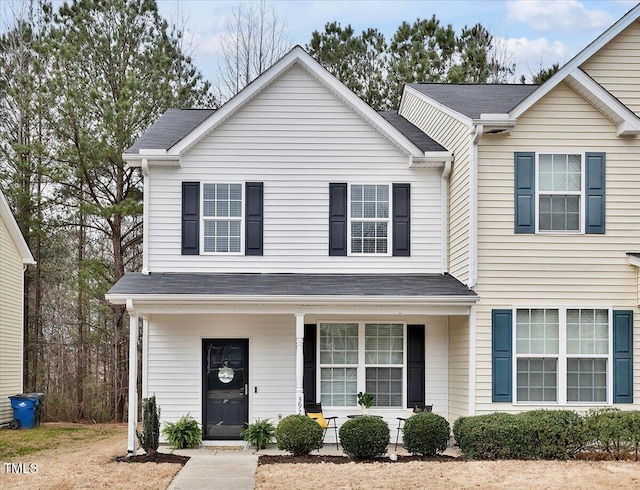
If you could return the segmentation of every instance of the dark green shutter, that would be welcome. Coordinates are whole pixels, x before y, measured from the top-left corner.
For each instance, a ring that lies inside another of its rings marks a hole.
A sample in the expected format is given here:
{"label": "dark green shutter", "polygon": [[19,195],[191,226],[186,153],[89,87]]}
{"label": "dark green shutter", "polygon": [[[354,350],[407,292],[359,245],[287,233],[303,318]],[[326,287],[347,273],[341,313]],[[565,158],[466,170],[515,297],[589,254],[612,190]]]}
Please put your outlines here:
{"label": "dark green shutter", "polygon": [[315,324],[304,324],[304,337],[303,346],[304,364],[303,379],[304,401],[306,403],[316,403],[316,349],[317,327]]}
{"label": "dark green shutter", "polygon": [[514,172],[515,182],[514,205],[514,229],[515,233],[530,234],[535,233],[535,153],[531,152],[516,152],[514,155],[515,165]]}
{"label": "dark green shutter", "polygon": [[613,311],[613,403],[633,403],[633,311],[629,310]]}
{"label": "dark green shutter", "polygon": [[245,255],[263,255],[263,182],[247,182],[245,186],[246,190],[245,195],[246,202],[245,207],[246,212],[245,221]]}
{"label": "dark green shutter", "polygon": [[347,202],[347,183],[331,183],[329,186],[329,256],[347,256],[347,213],[348,209]]}
{"label": "dark green shutter", "polygon": [[512,402],[512,372],[513,368],[512,359],[512,310],[504,310],[494,309],[492,312],[492,402]]}
{"label": "dark green shutter", "polygon": [[605,234],[606,210],[606,198],[605,194],[606,186],[606,153],[586,153],[586,198],[586,215],[585,232],[588,234]]}
{"label": "dark green shutter", "polygon": [[425,405],[425,325],[407,325],[407,408],[413,408],[417,405]]}
{"label": "dark green shutter", "polygon": [[182,216],[181,239],[181,251],[182,255],[199,255],[199,251],[200,195],[200,182],[182,182]]}
{"label": "dark green shutter", "polygon": [[392,235],[393,239],[393,256],[410,256],[410,199],[411,191],[410,184],[393,184],[393,221],[392,225],[393,229]]}

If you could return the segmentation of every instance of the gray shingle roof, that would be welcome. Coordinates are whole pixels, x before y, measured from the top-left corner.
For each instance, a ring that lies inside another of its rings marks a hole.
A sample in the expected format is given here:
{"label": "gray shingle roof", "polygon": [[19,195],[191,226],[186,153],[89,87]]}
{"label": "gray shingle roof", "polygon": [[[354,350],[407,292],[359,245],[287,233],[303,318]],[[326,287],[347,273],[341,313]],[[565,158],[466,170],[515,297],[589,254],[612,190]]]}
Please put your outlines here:
{"label": "gray shingle roof", "polygon": [[337,296],[444,297],[457,296],[476,298],[477,294],[450,275],[434,274],[287,274],[269,273],[265,274],[237,273],[154,273],[147,275],[139,273],[127,273],[111,289],[106,295],[156,295],[160,294],[195,295],[284,296],[282,295]]}
{"label": "gray shingle roof", "polygon": [[455,111],[473,119],[479,119],[481,113],[507,113],[537,89],[538,85],[477,84],[448,84],[426,83],[413,83],[407,85]]}
{"label": "gray shingle roof", "polygon": [[378,113],[386,120],[390,123],[420,149],[424,152],[437,151],[447,151],[444,147],[439,144],[429,137],[416,126],[395,111],[379,111]]}
{"label": "gray shingle roof", "polygon": [[213,109],[168,109],[131,147],[126,150],[127,154],[137,154],[140,149],[163,149],[167,150],[176,144],[211,115],[216,111]]}

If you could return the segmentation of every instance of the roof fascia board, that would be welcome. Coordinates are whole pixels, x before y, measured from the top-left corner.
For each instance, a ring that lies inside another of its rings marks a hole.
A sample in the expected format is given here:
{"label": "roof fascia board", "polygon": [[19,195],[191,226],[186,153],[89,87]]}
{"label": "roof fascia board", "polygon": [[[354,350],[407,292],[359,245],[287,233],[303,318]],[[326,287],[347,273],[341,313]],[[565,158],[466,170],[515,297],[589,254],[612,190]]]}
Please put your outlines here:
{"label": "roof fascia board", "polygon": [[415,96],[444,113],[451,117],[468,126],[471,128],[474,123],[472,119],[467,116],[460,113],[441,103],[417,90],[409,86],[405,85],[404,90],[408,93],[410,93]]}
{"label": "roof fascia board", "polygon": [[595,97],[607,107],[617,117],[613,118],[609,115],[605,114],[610,120],[618,126],[618,136],[625,135],[632,135],[640,133],[640,119],[628,107],[623,104],[609,92],[579,68],[575,70],[566,77],[576,83],[589,93]]}
{"label": "roof fascia board", "polygon": [[434,151],[430,152],[425,152],[425,157],[414,157],[409,164],[409,168],[434,168],[443,169],[447,163],[451,163],[453,160],[453,155],[447,151],[439,152]]}
{"label": "roof fascia board", "polygon": [[578,68],[586,61],[630,25],[640,17],[640,3],[639,3],[579,53],[555,74],[514,108],[510,112],[510,117],[516,119],[529,109],[552,90],[577,68]]}
{"label": "roof fascia board", "polygon": [[470,306],[475,304],[480,298],[479,296],[390,296],[302,295],[217,295],[197,294],[193,295],[185,294],[106,294],[105,299],[115,304],[126,304],[127,300],[131,300],[137,304],[164,304],[168,303],[186,305],[214,305],[218,304],[227,305],[311,305],[350,305],[354,304],[371,306],[382,305],[396,307],[404,305],[451,305]]}
{"label": "roof fascia board", "polygon": [[144,160],[147,160],[147,164],[150,166],[179,167],[180,163],[179,156],[169,155],[157,155],[145,153],[145,150],[141,150],[141,154],[122,154],[123,159],[129,167],[141,167]]}
{"label": "roof fascia board", "polygon": [[34,265],[36,263],[13,214],[3,193],[0,190],[0,215],[8,231],[10,237],[15,245],[23,264]]}
{"label": "roof fascia board", "polygon": [[636,255],[630,254],[628,254],[628,263],[633,266],[638,267],[640,268],[640,257]]}
{"label": "roof fascia board", "polygon": [[258,77],[234,97],[206,119],[190,133],[168,150],[167,154],[177,156],[182,155],[231,117],[244,106],[281,76],[292,66],[297,63],[315,79],[337,96],[379,133],[388,139],[407,156],[423,156],[423,152],[406,137],[332,75],[306,52],[302,47],[296,46],[287,54],[268,70]]}

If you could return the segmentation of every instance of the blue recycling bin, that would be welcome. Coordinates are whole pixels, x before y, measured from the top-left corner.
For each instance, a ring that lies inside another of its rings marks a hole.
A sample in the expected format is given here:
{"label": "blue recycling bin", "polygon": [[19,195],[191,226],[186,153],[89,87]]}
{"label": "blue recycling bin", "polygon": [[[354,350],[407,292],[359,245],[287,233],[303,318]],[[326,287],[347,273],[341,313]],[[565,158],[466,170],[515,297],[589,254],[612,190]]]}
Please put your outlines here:
{"label": "blue recycling bin", "polygon": [[42,405],[44,401],[44,394],[40,393],[24,393],[9,397],[14,413],[14,426],[17,421],[18,429],[32,429],[40,425]]}

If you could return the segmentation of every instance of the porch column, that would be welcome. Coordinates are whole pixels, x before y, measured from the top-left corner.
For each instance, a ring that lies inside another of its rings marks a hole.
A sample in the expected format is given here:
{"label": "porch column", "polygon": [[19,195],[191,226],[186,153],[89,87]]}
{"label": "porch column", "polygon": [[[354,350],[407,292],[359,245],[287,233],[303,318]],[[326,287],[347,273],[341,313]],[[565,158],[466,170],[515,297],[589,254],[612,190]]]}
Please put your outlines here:
{"label": "porch column", "polygon": [[126,305],[130,320],[129,361],[129,384],[128,407],[128,448],[127,452],[129,456],[136,456],[136,439],[137,417],[137,350],[138,328],[138,317],[133,306],[133,300],[127,298]]}
{"label": "porch column", "polygon": [[304,343],[304,314],[300,313],[295,313],[296,321],[296,403],[295,414],[304,414],[304,397],[303,386],[304,364],[303,341]]}

